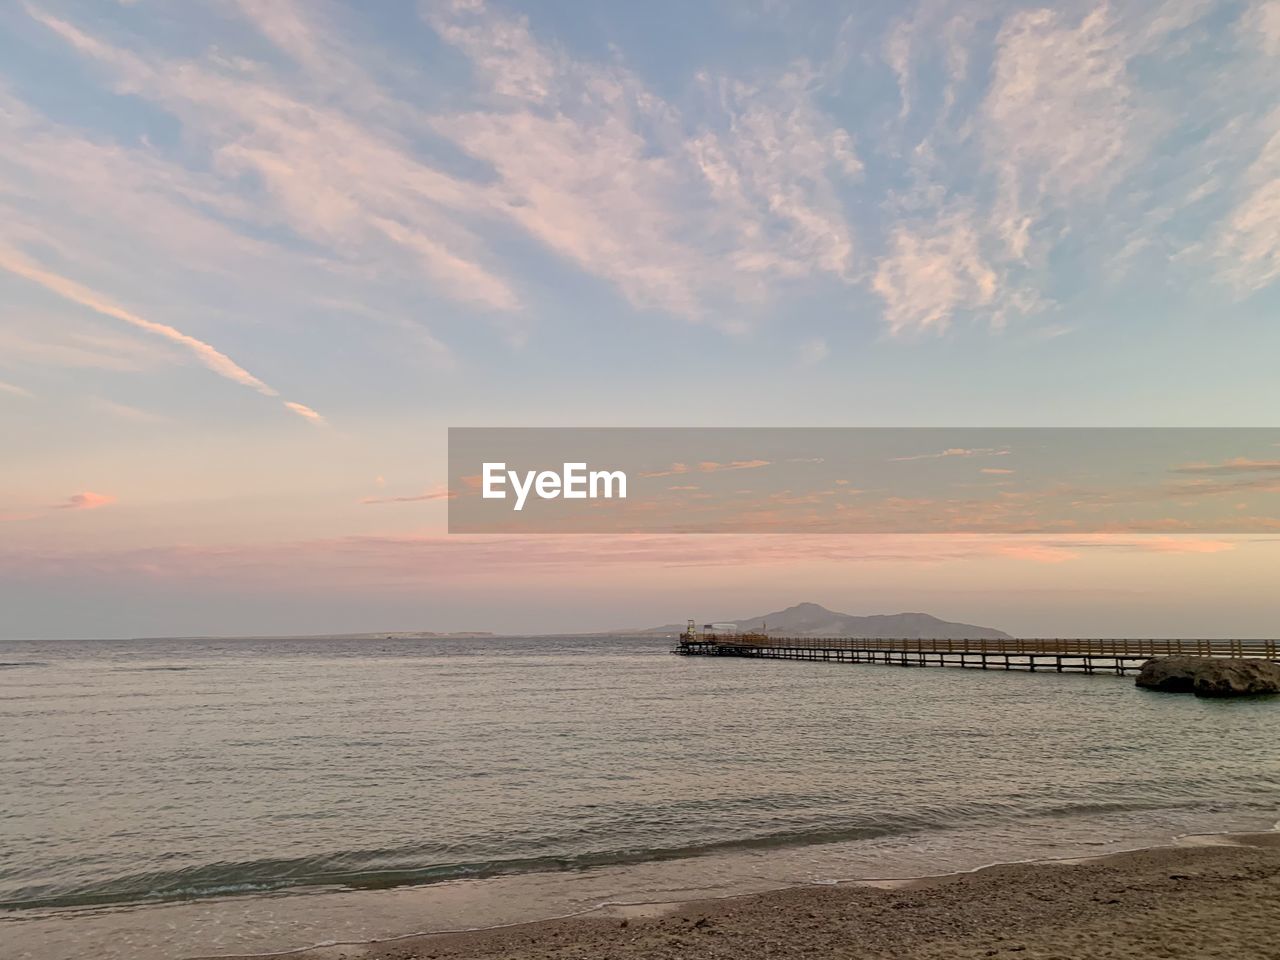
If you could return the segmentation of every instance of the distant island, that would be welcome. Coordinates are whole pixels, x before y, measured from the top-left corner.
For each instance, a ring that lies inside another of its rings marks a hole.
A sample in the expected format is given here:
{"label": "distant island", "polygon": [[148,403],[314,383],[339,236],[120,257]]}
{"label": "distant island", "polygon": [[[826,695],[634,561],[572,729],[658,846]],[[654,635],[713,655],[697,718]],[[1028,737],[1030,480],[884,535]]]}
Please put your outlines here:
{"label": "distant island", "polygon": [[[942,620],[929,614],[912,612],[883,615],[858,616],[829,610],[816,603],[805,602],[777,611],[745,619],[715,621],[719,623],[731,623],[743,631],[764,632],[773,635],[809,637],[968,639],[1012,639],[1009,634],[993,628]],[[686,623],[660,625],[640,632],[645,633],[679,633],[685,629]]]}
{"label": "distant island", "polygon": [[493,638],[500,635],[489,631],[454,631],[444,632],[422,631],[409,631],[407,632],[398,632],[352,635],[359,638],[398,640],[405,639],[454,639]]}

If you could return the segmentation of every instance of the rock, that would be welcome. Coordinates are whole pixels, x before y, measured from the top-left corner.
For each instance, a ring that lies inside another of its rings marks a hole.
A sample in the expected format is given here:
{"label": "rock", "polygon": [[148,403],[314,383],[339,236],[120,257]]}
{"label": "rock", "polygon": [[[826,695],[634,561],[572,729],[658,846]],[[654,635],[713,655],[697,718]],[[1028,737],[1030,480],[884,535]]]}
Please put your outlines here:
{"label": "rock", "polygon": [[1143,688],[1167,692],[1192,692],[1194,685],[1194,678],[1196,671],[1206,658],[1183,656],[1171,656],[1148,660],[1143,664],[1135,681],[1136,685]]}
{"label": "rock", "polygon": [[1149,660],[1144,663],[1135,681],[1137,686],[1164,692],[1192,692],[1201,697],[1251,696],[1280,693],[1280,665],[1264,659],[1213,657],[1172,656]]}
{"label": "rock", "polygon": [[1263,659],[1230,658],[1211,661],[1213,665],[1196,674],[1193,692],[1199,697],[1217,697],[1250,696],[1280,693],[1280,665]]}

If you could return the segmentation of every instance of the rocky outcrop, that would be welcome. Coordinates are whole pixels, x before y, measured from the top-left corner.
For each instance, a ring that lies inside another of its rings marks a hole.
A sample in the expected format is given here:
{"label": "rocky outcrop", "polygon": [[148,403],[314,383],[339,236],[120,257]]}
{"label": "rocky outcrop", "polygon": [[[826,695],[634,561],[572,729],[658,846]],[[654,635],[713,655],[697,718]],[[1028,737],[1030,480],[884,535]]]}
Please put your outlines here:
{"label": "rocky outcrop", "polygon": [[1209,666],[1198,672],[1194,681],[1193,691],[1197,696],[1210,697],[1248,696],[1280,693],[1280,665],[1263,659],[1218,659]]}
{"label": "rocky outcrop", "polygon": [[1164,692],[1192,692],[1201,697],[1220,697],[1251,696],[1280,693],[1280,664],[1261,659],[1209,657],[1172,656],[1148,660],[1142,667],[1135,681],[1137,686]]}
{"label": "rocky outcrop", "polygon": [[1138,687],[1165,692],[1192,692],[1195,673],[1208,658],[1181,656],[1171,656],[1148,660],[1142,666],[1135,682]]}

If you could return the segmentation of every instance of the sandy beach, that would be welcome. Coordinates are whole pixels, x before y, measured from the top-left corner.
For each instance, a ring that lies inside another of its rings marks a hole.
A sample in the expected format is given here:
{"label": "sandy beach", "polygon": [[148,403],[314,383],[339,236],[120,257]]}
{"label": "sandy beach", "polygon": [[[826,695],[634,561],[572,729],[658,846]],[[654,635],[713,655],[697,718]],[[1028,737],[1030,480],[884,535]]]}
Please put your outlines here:
{"label": "sandy beach", "polygon": [[571,960],[625,960],[629,958],[919,958],[1016,958],[1020,960],[1078,960],[1082,958],[1231,958],[1239,960],[1280,956],[1280,834],[1252,834],[1212,838],[1205,843],[1130,852],[1091,860],[999,865],[971,873],[882,885],[855,884],[799,888],[739,898],[674,905],[613,908],[586,916],[485,931],[419,936],[361,946],[335,946],[276,956],[296,960]]}

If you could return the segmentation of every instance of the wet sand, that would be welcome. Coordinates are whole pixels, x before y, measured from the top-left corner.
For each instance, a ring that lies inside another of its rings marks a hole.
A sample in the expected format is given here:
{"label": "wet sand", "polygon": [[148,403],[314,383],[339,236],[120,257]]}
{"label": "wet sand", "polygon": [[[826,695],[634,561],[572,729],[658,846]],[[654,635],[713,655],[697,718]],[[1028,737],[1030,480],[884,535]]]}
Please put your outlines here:
{"label": "wet sand", "polygon": [[1231,958],[1237,960],[1280,958],[1280,833],[1213,838],[1208,843],[1142,850],[1092,860],[1000,865],[970,873],[898,883],[802,887],[732,899],[606,909],[584,916],[483,931],[418,936],[359,946],[336,946],[278,955],[281,960],[624,960],[634,958],[750,960],[754,958],[850,958],[1076,960],[1083,958]]}

